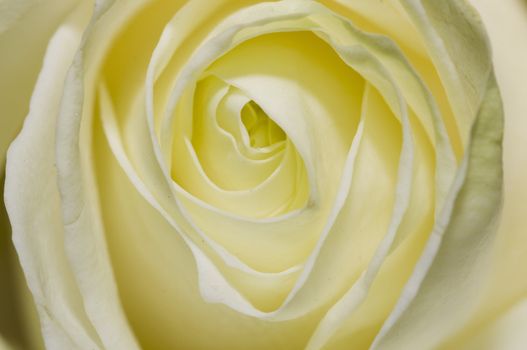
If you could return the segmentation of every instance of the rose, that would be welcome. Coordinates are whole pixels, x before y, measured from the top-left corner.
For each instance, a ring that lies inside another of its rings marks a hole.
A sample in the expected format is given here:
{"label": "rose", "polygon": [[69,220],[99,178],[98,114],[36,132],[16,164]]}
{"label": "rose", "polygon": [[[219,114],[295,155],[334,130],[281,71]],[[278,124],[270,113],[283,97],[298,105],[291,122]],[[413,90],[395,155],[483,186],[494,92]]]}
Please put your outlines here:
{"label": "rose", "polygon": [[[355,5],[354,12],[336,5],[331,10],[317,4],[293,1],[276,4],[259,4],[240,10],[218,6],[231,15],[222,25],[206,17],[218,9],[190,1],[165,30],[155,50],[145,44],[167,21],[147,22],[155,8],[118,3],[107,9],[102,1],[85,32],[86,8],[79,7],[51,42],[24,130],[12,147],[8,161],[6,199],[21,261],[41,317],[48,347],[132,348],[136,346],[119,305],[121,301],[136,336],[144,347],[265,347],[280,340],[285,347],[358,346],[427,348],[451,341],[481,307],[479,288],[487,282],[484,264],[494,230],[489,219],[498,213],[500,180],[500,110],[484,36],[471,10],[462,4],[432,5]],[[241,165],[230,159],[208,110],[216,105],[227,110],[237,101],[245,102],[238,130],[228,125],[233,119],[217,117],[218,125],[236,137],[239,145],[252,143],[265,161]],[[200,161],[213,180],[230,190],[254,188],[260,174],[272,171],[281,182],[245,197],[197,185],[186,151],[185,135],[191,140]],[[164,104],[176,106],[164,91],[176,76],[175,89],[182,96],[176,110],[185,115],[195,107],[194,133],[189,132],[188,118],[176,118],[177,128],[156,119]],[[334,120],[334,111],[360,115],[342,96],[356,97],[363,81],[353,69],[367,80],[361,120]],[[382,30],[404,49],[403,53],[389,40],[363,34],[335,11],[368,30]],[[306,76],[269,64],[269,52],[277,52],[273,62],[286,63],[295,57],[294,67],[310,67]],[[261,36],[268,31],[315,28],[321,39],[298,33]],[[229,43],[249,39],[209,67]],[[150,31],[132,45],[128,42],[146,22]],[[189,89],[198,72],[207,68],[208,77],[202,76],[195,94]],[[182,40],[201,21],[211,27]],[[446,288],[468,276],[459,290],[446,296]],[[132,268],[147,280],[138,287],[129,272]],[[444,93],[428,59],[433,58],[445,88]],[[265,340],[246,339],[248,331],[264,333]],[[166,73],[161,73],[168,63],[171,47],[178,50]],[[255,222],[253,218],[280,214],[282,218]],[[194,330],[214,334],[206,340],[192,335]],[[433,99],[437,100],[447,126],[442,126]],[[425,37],[424,43],[405,16],[405,12]],[[251,99],[257,102],[282,128],[286,136]],[[358,224],[368,227],[369,236],[351,233],[360,232]],[[357,197],[376,217],[357,207]],[[149,68],[139,67],[153,51]],[[73,60],[64,88],[61,78]],[[203,200],[224,210],[220,213],[203,204]],[[247,179],[232,171],[243,166]],[[206,321],[224,320],[225,325],[208,325]],[[250,75],[265,66],[264,77]],[[134,99],[134,93],[147,95],[146,101]],[[202,200],[180,195],[183,189]],[[82,50],[75,54],[83,30]],[[102,127],[92,115],[101,113]],[[324,65],[333,75],[316,70]],[[239,235],[229,238],[225,227]],[[331,44],[341,60],[324,43]],[[105,238],[113,261],[110,265]],[[415,113],[405,113],[406,103]],[[271,130],[263,139],[261,130]],[[134,17],[131,24],[120,23]],[[280,167],[272,162],[280,157]]]}

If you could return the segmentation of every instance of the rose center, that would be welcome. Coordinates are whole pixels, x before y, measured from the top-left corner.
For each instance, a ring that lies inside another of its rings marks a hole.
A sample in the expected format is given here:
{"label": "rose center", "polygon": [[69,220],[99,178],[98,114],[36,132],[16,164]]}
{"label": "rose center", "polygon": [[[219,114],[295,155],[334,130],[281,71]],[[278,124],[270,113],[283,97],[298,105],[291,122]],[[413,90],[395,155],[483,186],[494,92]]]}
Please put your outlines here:
{"label": "rose center", "polygon": [[243,108],[241,112],[241,117],[245,130],[250,141],[250,145],[255,148],[261,148],[269,146],[281,141],[284,141],[286,137],[283,131],[262,109],[258,104],[253,101],[249,101]]}

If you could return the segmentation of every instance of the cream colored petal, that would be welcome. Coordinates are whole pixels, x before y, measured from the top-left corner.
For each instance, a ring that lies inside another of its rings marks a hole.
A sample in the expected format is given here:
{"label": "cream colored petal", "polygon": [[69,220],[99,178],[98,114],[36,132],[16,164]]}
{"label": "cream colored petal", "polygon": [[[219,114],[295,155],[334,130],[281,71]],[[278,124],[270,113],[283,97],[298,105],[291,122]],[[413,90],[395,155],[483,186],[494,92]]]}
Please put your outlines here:
{"label": "cream colored petal", "polygon": [[[391,236],[382,237],[388,229],[389,217],[385,221],[385,226],[375,230],[376,225],[380,225],[382,216],[390,213],[390,203],[386,188],[367,189],[371,175],[360,183],[360,178],[354,180],[353,186],[359,186],[365,189],[368,193],[362,203],[366,202],[373,207],[366,207],[367,213],[352,207],[342,215],[342,227],[344,231],[366,231],[367,235],[353,239],[345,243],[354,246],[359,246],[359,251],[346,255],[355,256],[353,263],[344,264],[350,271],[353,267],[360,271],[365,270],[370,277],[362,276],[326,314],[310,342],[311,349],[326,346],[331,349],[336,348],[362,348],[370,344],[399,297],[400,291],[410,274],[430,233],[434,218],[434,166],[433,149],[423,129],[416,120],[415,116],[411,116],[413,139],[415,143],[412,181],[410,201],[403,220],[397,230],[397,234],[390,253],[385,258],[373,257],[377,246],[384,243]],[[399,129],[390,125],[390,121],[381,114],[390,115],[379,108],[383,105],[377,93],[371,96],[370,116],[374,135],[379,138],[377,148],[382,151],[375,155],[387,164],[398,161],[397,157],[388,158],[390,150],[398,147],[385,144],[388,136],[381,136],[379,130],[385,129],[392,130],[392,134]],[[372,155],[366,152],[367,161],[363,167],[370,171]],[[373,194],[379,189],[380,203],[370,202],[373,198],[369,193]],[[351,248],[344,248],[342,243],[338,252],[331,255],[346,254]],[[368,219],[369,215],[373,215],[374,220],[365,226],[360,224],[361,220]],[[385,172],[394,183],[397,176],[395,172],[391,173]],[[356,194],[350,194],[350,203],[361,197]],[[379,183],[380,175],[375,171],[375,187]],[[370,240],[366,245],[362,240]],[[380,210],[385,205],[387,209]]]}
{"label": "cream colored petal", "polygon": [[[195,257],[180,235],[176,234],[168,221],[140,195],[116,162],[114,156],[105,144],[105,136],[96,129],[97,160],[104,219],[113,266],[120,289],[121,298],[132,326],[143,348],[182,349],[202,348],[213,349],[220,346],[226,349],[247,349],[266,350],[271,348],[294,349],[303,347],[316,321],[310,317],[301,318],[288,322],[271,322],[247,316],[223,304],[215,304],[204,301],[200,287],[198,266],[203,264],[195,261]],[[215,285],[207,284],[208,292],[215,292],[214,299],[220,295],[217,290],[223,288],[224,283]]]}
{"label": "cream colored petal", "polygon": [[[362,115],[365,131],[361,141],[348,199],[335,223],[328,238],[328,244],[322,248],[320,257],[307,281],[308,285],[307,294],[309,298],[339,291],[339,295],[345,294],[343,298],[339,298],[322,319],[307,345],[307,349],[321,348],[338,328],[350,309],[350,301],[355,304],[360,303],[359,299],[363,297],[363,293],[351,293],[359,297],[349,297],[349,289],[357,280],[361,281],[367,264],[372,258],[376,248],[383,238],[390,225],[392,208],[395,203],[395,192],[398,162],[402,142],[401,127],[380,96],[370,85],[365,90],[362,107]],[[327,283],[325,276],[338,266],[346,266],[346,270]],[[368,188],[373,184],[369,181],[374,173],[376,178],[374,188]],[[367,233],[367,242],[361,233]],[[342,248],[335,251],[335,245]],[[384,125],[381,129],[377,129],[380,125]],[[341,240],[346,243],[337,244]],[[362,198],[366,195],[368,200]]]}
{"label": "cream colored petal", "polygon": [[456,342],[446,345],[445,349],[452,348],[457,348],[469,350],[497,350],[501,349],[514,350],[523,350],[527,342],[527,333],[524,328],[527,323],[527,300],[524,298],[501,314],[497,315],[497,317],[489,320],[470,333],[465,337],[461,339],[457,339]]}
{"label": "cream colored petal", "polygon": [[6,149],[19,131],[28,112],[30,98],[41,67],[47,45],[54,32],[68,14],[80,0],[54,0],[45,2],[32,0],[5,0],[0,2],[0,77],[0,104],[1,108],[0,123],[0,173],[4,169]]}
{"label": "cream colored petal", "polygon": [[[497,6],[496,2],[480,0],[471,2],[481,14],[493,47],[493,57],[498,83],[500,87],[504,104],[505,118],[504,143],[504,205],[498,233],[496,238],[489,272],[490,276],[484,288],[484,296],[480,303],[478,311],[459,333],[444,342],[443,348],[448,348],[473,337],[475,332],[483,332],[482,327],[493,329],[492,323],[510,310],[527,295],[527,278],[518,278],[519,266],[527,266],[527,244],[525,238],[527,223],[524,209],[527,198],[527,186],[523,183],[527,173],[527,155],[523,150],[527,148],[527,143],[524,133],[527,128],[525,113],[527,109],[527,100],[523,98],[524,83],[527,79],[527,43],[519,38],[527,36],[527,4],[520,0],[506,1]],[[497,336],[496,345],[508,334],[514,339],[514,327],[504,335],[499,334],[500,327],[496,326],[486,339],[493,345],[492,337]],[[506,348],[500,345],[495,348]]]}
{"label": "cream colored petal", "polygon": [[432,348],[459,329],[475,312],[481,297],[481,289],[488,275],[488,259],[496,229],[498,210],[501,204],[502,171],[501,167],[502,153],[501,145],[503,125],[503,113],[500,97],[495,81],[491,78],[488,82],[487,92],[485,96],[473,128],[469,150],[455,184],[448,203],[453,203],[442,212],[423,253],[401,295],[400,299],[375,340],[372,348],[381,349],[395,349],[403,347]]}
{"label": "cream colored petal", "polygon": [[499,7],[494,1],[474,0],[473,4],[481,13],[483,21],[487,28],[493,49],[494,64],[498,83],[500,87],[504,104],[505,118],[504,145],[504,206],[493,258],[492,278],[489,284],[489,290],[482,307],[490,311],[499,309],[502,300],[505,306],[527,295],[527,279],[517,278],[518,266],[527,266],[527,217],[525,213],[525,204],[527,200],[527,187],[525,180],[527,172],[527,139],[524,134],[527,129],[527,101],[524,97],[527,78],[527,41],[520,39],[527,36],[527,3],[522,0],[503,1]]}
{"label": "cream colored petal", "polygon": [[[92,173],[93,169],[91,150],[91,130],[90,125],[93,121],[90,109],[85,104],[93,94],[84,94],[84,85],[89,86],[90,80],[84,81],[83,76],[90,76],[90,67],[96,66],[97,60],[88,60],[85,65],[87,39],[100,18],[107,19],[112,16],[103,16],[106,10],[112,2],[97,2],[94,15],[83,37],[82,47],[77,53],[67,75],[63,96],[56,128],[57,132],[55,148],[59,191],[61,195],[61,207],[64,226],[65,246],[69,264],[75,277],[87,316],[105,348],[118,349],[137,349],[138,345],[128,325],[119,301],[115,282],[107,251],[103,228],[100,220],[96,184]],[[137,2],[120,8],[122,11],[112,25],[117,25],[129,18],[142,3]],[[106,42],[102,40],[99,49],[103,50]]]}
{"label": "cream colored petal", "polygon": [[347,17],[352,21],[365,30],[375,32],[380,28],[389,37],[401,43],[401,46],[409,47],[420,55],[426,56],[426,48],[424,43],[405,14],[403,9],[397,0],[377,1],[345,0],[325,0],[321,3],[326,3],[331,8]]}
{"label": "cream colored petal", "polygon": [[473,123],[481,102],[486,93],[486,84],[492,72],[491,56],[487,54],[488,46],[488,41],[477,12],[465,1],[399,0],[416,28],[422,36],[431,58],[445,87],[448,98],[454,112],[456,121],[464,148],[467,149]]}
{"label": "cream colored petal", "polygon": [[395,42],[413,68],[419,75],[436,100],[452,146],[458,160],[460,159],[463,153],[463,149],[456,120],[446,95],[445,89],[433,63],[428,56],[426,39],[421,36],[399,0],[375,1],[337,0],[323,0],[322,2],[335,11],[350,20],[360,28],[367,32],[379,34],[386,36]]}
{"label": "cream colored petal", "polygon": [[13,238],[17,252],[41,319],[42,330],[47,347],[57,349],[102,349],[101,342],[86,316],[82,299],[77,287],[64,250],[64,231],[60,208],[60,198],[56,180],[54,142],[56,117],[58,113],[63,90],[64,80],[68,68],[78,47],[89,12],[86,8],[79,8],[79,12],[58,29],[50,43],[41,73],[30,104],[30,111],[21,133],[11,146],[8,156],[5,193],[5,200],[13,231]]}
{"label": "cream colored petal", "polygon": [[[473,10],[463,3],[442,2],[435,4],[427,2],[412,1],[405,4],[411,15],[421,26],[428,23],[423,33],[430,38],[430,48],[445,79],[445,84],[451,89],[449,79],[456,80],[467,96],[466,101],[452,101],[465,109],[464,117],[460,115],[461,130],[466,129],[472,119],[476,118],[471,134],[465,160],[450,197],[454,205],[440,214],[439,220],[412,277],[403,290],[401,298],[373,344],[373,348],[388,349],[401,347],[436,347],[446,338],[458,332],[477,310],[488,275],[489,254],[492,250],[491,240],[495,237],[497,217],[501,202],[501,188],[502,174],[501,163],[503,120],[503,111],[500,97],[493,74],[489,69],[490,55],[486,37]],[[439,19],[448,15],[456,25],[445,26]],[[469,55],[457,56],[464,51],[452,49],[461,47],[473,50]],[[475,63],[461,65],[467,60]],[[437,62],[443,54],[443,62]],[[475,107],[479,113],[472,114]]]}

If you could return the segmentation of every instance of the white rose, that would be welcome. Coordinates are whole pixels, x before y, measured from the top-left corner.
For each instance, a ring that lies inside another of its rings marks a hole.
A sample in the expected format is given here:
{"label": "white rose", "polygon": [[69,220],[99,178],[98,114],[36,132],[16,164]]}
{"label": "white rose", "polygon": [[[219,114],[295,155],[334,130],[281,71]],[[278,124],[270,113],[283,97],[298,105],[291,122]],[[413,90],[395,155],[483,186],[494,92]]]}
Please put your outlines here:
{"label": "white rose", "polygon": [[[80,2],[72,9],[52,4],[57,13],[69,13],[50,40],[23,129],[9,149],[6,168],[5,199],[18,255],[39,314],[45,343],[49,349],[270,349],[352,349],[512,348],[525,345],[519,326],[527,311],[521,300],[527,290],[526,280],[501,273],[524,261],[526,246],[516,217],[526,190],[513,178],[527,169],[505,172],[505,210],[502,225],[497,231],[502,192],[502,109],[489,46],[477,13],[465,1],[304,1],[113,1]],[[503,83],[506,121],[514,124],[511,133],[522,131],[520,87],[513,79],[525,73],[525,66],[507,68],[508,48],[495,49],[499,85]],[[512,1],[502,11],[524,31],[524,16]],[[514,164],[522,155],[511,135],[504,164]],[[508,29],[489,21],[492,40]],[[21,37],[7,36],[16,50],[26,43]],[[0,17],[6,28],[16,22],[17,15]],[[493,4],[477,2],[486,19]],[[22,90],[9,93],[23,100]],[[519,58],[527,52],[519,43]]]}

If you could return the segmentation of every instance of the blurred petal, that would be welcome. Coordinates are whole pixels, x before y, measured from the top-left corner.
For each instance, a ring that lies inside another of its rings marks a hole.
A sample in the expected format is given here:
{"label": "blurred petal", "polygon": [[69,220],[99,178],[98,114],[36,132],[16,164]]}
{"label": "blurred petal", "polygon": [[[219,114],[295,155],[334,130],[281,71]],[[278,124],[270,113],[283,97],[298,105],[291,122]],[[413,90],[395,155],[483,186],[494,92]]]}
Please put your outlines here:
{"label": "blurred petal", "polygon": [[46,1],[30,0],[5,0],[0,2],[0,78],[0,104],[1,108],[0,125],[0,172],[3,171],[7,147],[19,131],[28,112],[30,97],[42,64],[46,47],[52,34],[64,19],[64,17],[82,0],[50,0]]}
{"label": "blurred petal", "polygon": [[55,136],[55,119],[58,113],[63,90],[64,79],[78,46],[89,12],[86,8],[79,7],[79,11],[60,27],[53,37],[47,51],[44,65],[31,100],[30,111],[22,131],[10,148],[8,156],[5,192],[5,200],[13,231],[13,239],[23,268],[40,316],[42,329],[47,347],[55,349],[69,349],[79,347],[100,348],[100,342],[85,315],[82,301],[75,284],[63,247],[63,226],[61,216],[59,194],[56,183],[54,134]]}
{"label": "blurred petal", "polygon": [[474,331],[470,333],[466,337],[446,346],[444,349],[460,348],[466,350],[497,350],[501,349],[512,350],[524,350],[527,343],[527,334],[526,330],[527,320],[527,299],[523,299],[498,317],[487,322],[482,325]]}
{"label": "blurred petal", "polygon": [[5,341],[1,335],[0,336],[0,350],[12,350],[11,345],[10,347],[6,341]]}

